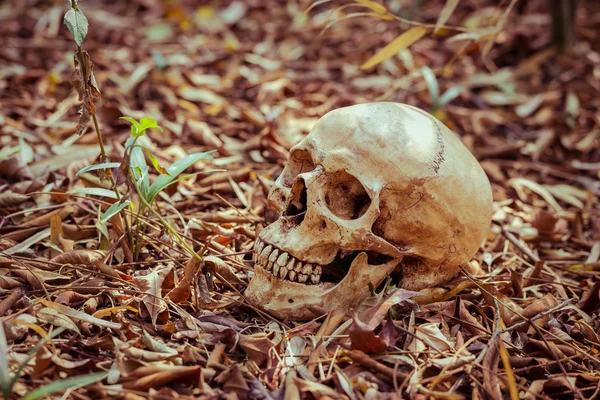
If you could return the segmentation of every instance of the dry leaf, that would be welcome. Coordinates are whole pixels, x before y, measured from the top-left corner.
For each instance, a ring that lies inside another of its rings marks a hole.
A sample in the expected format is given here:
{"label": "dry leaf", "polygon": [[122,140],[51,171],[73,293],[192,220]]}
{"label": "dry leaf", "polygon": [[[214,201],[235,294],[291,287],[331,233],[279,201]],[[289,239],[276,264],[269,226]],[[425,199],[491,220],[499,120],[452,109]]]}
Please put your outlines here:
{"label": "dry leaf", "polygon": [[[133,277],[133,281],[141,292],[145,294],[141,298],[141,304],[147,311],[151,319],[153,325],[156,325],[159,314],[167,310],[167,304],[162,298],[162,287],[168,275],[173,273],[171,266],[161,265],[151,270],[146,276],[137,276]],[[140,313],[142,309],[140,306]]]}

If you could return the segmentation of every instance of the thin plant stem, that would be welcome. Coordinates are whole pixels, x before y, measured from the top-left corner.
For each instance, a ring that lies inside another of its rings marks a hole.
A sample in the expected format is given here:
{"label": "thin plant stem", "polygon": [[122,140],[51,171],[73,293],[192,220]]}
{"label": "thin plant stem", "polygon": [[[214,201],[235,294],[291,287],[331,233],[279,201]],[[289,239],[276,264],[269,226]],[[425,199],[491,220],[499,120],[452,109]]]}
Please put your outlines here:
{"label": "thin plant stem", "polygon": [[[106,163],[106,153],[95,111],[94,109],[91,113],[94,126],[96,132],[101,154],[101,159],[102,163]],[[83,79],[84,88],[87,92],[88,89],[88,83],[86,77],[86,66],[85,66],[82,48],[79,44],[77,47],[78,51],[78,56]],[[133,240],[130,227],[124,209],[119,214],[123,220],[126,228],[126,231],[130,244],[133,245]],[[113,190],[117,198],[117,201],[121,201],[121,195],[111,172],[109,178]],[[76,0],[71,0],[71,7],[75,10],[79,10],[77,4]]]}
{"label": "thin plant stem", "polygon": [[203,258],[198,254],[195,251],[170,225],[157,211],[155,211],[142,195],[136,185],[136,190],[141,200],[145,207],[149,209],[151,213],[155,215],[156,217],[161,223],[177,240],[190,254],[200,262],[203,262]]}

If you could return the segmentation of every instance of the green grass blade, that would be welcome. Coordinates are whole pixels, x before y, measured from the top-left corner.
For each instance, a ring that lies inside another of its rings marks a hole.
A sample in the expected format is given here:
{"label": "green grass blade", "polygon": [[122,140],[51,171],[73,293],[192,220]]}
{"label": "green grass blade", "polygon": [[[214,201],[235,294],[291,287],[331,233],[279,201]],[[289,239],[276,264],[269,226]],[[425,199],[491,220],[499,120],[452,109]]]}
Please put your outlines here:
{"label": "green grass blade", "polygon": [[73,377],[53,382],[43,386],[26,395],[22,400],[35,400],[59,391],[75,387],[81,387],[101,381],[108,375],[108,371],[101,372]]}
{"label": "green grass blade", "polygon": [[104,224],[105,223],[112,217],[128,206],[133,203],[129,200],[125,200],[124,202],[120,203],[119,202],[115,203],[109,207],[103,215],[99,222],[100,224]]}
{"label": "green grass blade", "polygon": [[106,163],[96,164],[88,166],[85,167],[79,170],[76,174],[76,176],[79,176],[84,173],[95,170],[102,169],[110,169],[120,167],[121,163],[119,162],[108,162]]}
{"label": "green grass blade", "polygon": [[439,86],[435,75],[432,70],[428,67],[424,66],[421,70],[422,75],[425,81],[432,100],[432,102],[437,102],[439,97]]}
{"label": "green grass blade", "polygon": [[117,199],[115,192],[111,190],[102,188],[92,188],[86,187],[84,188],[78,188],[68,191],[67,194],[77,194],[92,195],[106,197],[114,199]]}
{"label": "green grass blade", "polygon": [[11,393],[12,389],[9,366],[8,361],[9,352],[8,345],[5,334],[2,322],[0,322],[0,386],[3,393],[4,399],[8,399]]}
{"label": "green grass blade", "polygon": [[208,152],[191,154],[171,164],[167,169],[168,175],[160,175],[153,183],[150,187],[149,195],[151,200],[155,198],[157,194],[170,184],[180,174],[186,169],[201,159],[207,159],[215,151],[210,151]]}
{"label": "green grass blade", "polygon": [[38,342],[34,348],[30,350],[26,359],[20,364],[11,381],[9,384],[9,387],[12,388],[18,379],[22,372],[29,362],[46,343],[67,329],[63,327],[59,327],[51,332],[50,334],[44,337]]}

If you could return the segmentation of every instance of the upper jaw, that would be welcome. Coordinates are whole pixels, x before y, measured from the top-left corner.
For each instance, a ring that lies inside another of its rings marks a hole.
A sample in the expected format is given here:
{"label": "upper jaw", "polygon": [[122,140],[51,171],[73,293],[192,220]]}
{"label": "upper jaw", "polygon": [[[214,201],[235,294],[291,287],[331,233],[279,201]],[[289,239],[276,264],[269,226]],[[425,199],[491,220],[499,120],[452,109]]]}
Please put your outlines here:
{"label": "upper jaw", "polygon": [[306,262],[295,257],[273,244],[267,242],[260,238],[257,238],[255,245],[254,262],[268,272],[279,279],[302,284],[319,284],[321,280],[322,270],[322,265],[315,263]]}

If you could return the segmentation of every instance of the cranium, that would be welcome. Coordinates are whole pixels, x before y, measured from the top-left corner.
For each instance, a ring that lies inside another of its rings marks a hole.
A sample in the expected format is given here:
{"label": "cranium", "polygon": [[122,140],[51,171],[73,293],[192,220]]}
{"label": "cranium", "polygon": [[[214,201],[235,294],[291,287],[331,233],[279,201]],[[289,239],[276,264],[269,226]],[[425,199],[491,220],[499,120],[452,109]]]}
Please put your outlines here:
{"label": "cranium", "polygon": [[443,283],[458,274],[461,264],[468,262],[481,245],[491,222],[492,196],[489,181],[479,164],[454,133],[434,117],[412,106],[383,102],[358,105],[334,110],[322,117],[307,136],[291,149],[288,162],[269,194],[269,203],[281,217],[262,231],[256,241],[254,275],[246,292],[247,299],[254,305],[279,317],[299,320],[313,318],[321,311],[352,307],[365,298],[389,275],[404,289],[418,290]]}

